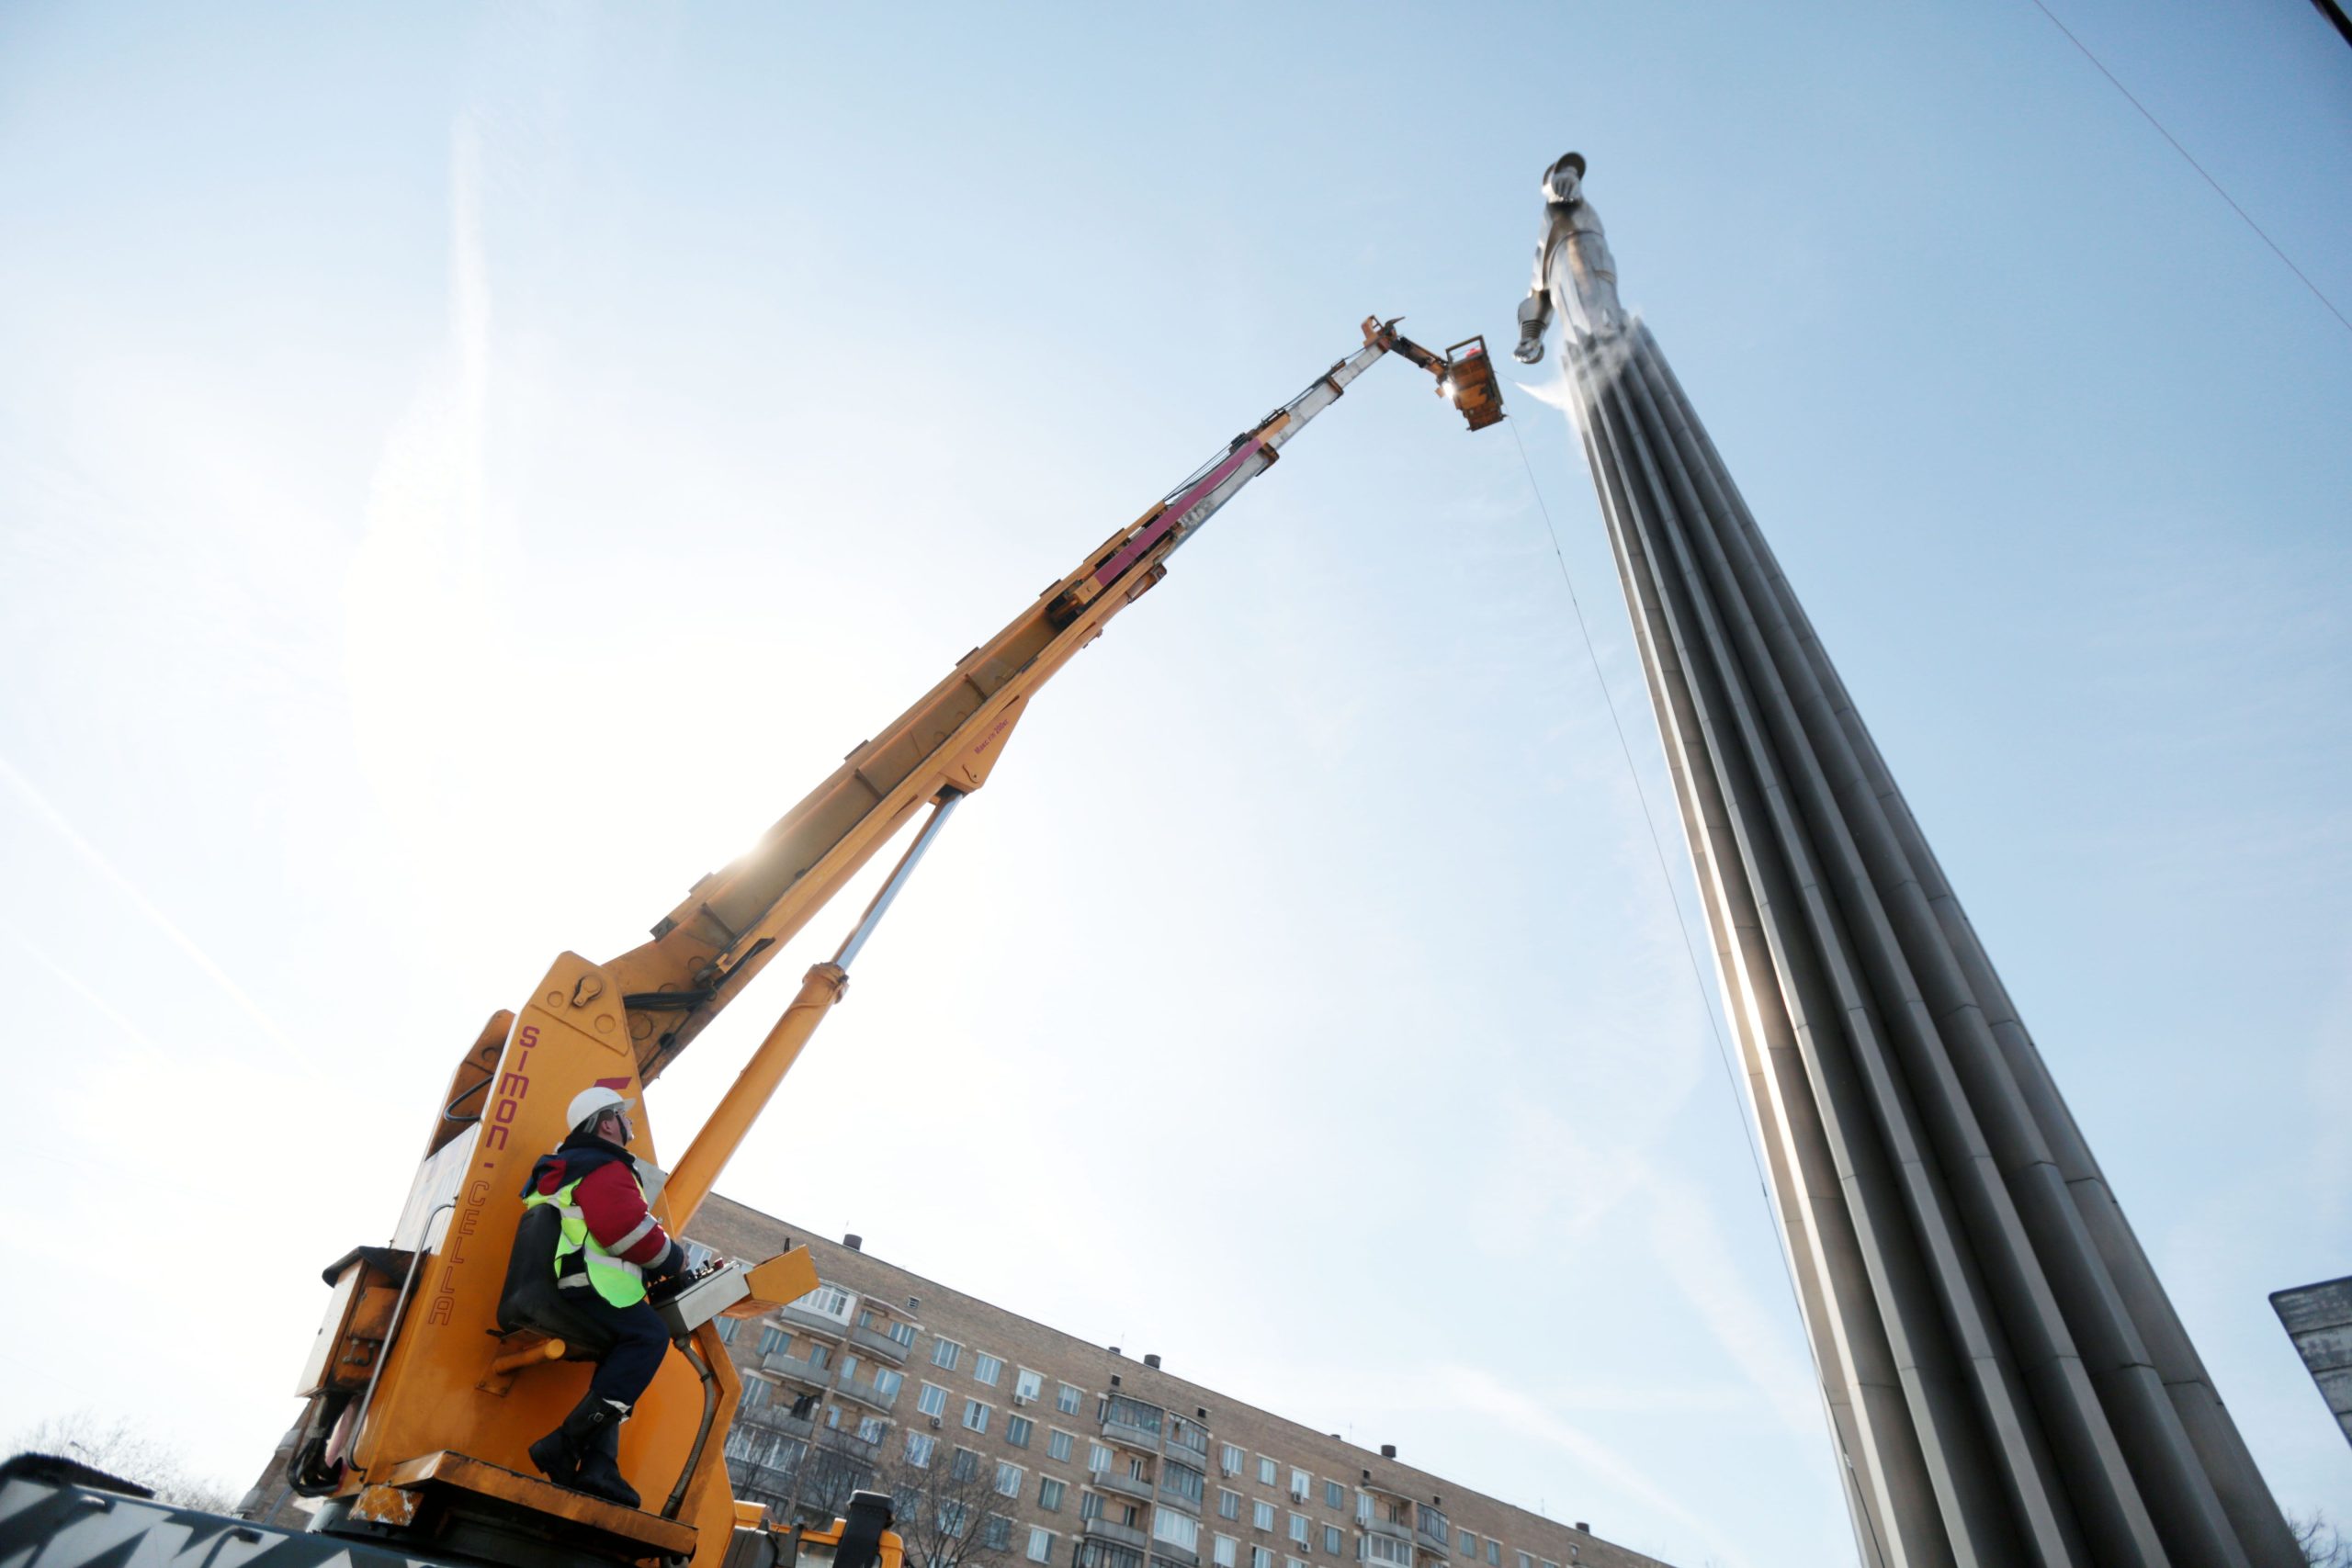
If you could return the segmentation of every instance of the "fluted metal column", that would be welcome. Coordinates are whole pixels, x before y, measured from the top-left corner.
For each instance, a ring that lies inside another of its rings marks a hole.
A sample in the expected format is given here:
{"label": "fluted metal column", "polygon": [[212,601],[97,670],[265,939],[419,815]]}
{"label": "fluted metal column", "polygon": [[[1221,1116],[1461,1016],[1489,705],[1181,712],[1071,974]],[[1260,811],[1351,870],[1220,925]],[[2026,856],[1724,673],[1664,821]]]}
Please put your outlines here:
{"label": "fluted metal column", "polygon": [[[1622,320],[1595,337],[1563,327],[1577,424],[1600,495],[1693,857],[1785,1247],[1817,1366],[1864,1562],[1874,1567],[2039,1564],[2120,1568],[2301,1568],[2290,1533],[1948,883],[1694,410],[1645,325]],[[1538,253],[1555,320],[1574,321],[1575,252],[1565,243]]]}

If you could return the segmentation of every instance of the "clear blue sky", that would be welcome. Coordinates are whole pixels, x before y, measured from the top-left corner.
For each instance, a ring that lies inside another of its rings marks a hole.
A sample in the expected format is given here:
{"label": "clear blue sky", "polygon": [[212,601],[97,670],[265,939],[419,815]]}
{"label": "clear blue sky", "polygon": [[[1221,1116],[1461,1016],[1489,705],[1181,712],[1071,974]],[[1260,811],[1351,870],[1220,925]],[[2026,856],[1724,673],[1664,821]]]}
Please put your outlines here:
{"label": "clear blue sky", "polygon": [[[1536,230],[1535,175],[1569,145],[1588,152],[1623,277],[1702,409],[1981,929],[2282,1502],[2352,1516],[2352,1459],[2268,1312],[2267,1291],[2352,1271],[2351,335],[2027,0],[1961,6],[1059,8],[7,6],[0,24],[0,945],[17,1197],[0,1215],[20,1288],[0,1308],[1,1428],[74,1407],[151,1416],[205,1466],[243,1483],[287,1424],[327,1259],[387,1233],[452,1056],[562,948],[612,954],[1092,543],[1346,349],[1368,310],[1505,345]],[[895,914],[728,1190],[944,1280],[1676,1562],[1794,1568],[1851,1556],[1794,1309],[1676,919],[1690,885],[1678,840],[1665,883],[1510,435],[1467,436],[1404,367],[1379,367],[1049,692]],[[2352,313],[2352,56],[2303,0],[2052,4],[2339,306]],[[1653,802],[1668,796],[1591,493],[1558,412],[1507,387]],[[652,1096],[656,1137],[674,1152],[784,998],[758,987]],[[94,1355],[129,1331],[177,1354]]]}

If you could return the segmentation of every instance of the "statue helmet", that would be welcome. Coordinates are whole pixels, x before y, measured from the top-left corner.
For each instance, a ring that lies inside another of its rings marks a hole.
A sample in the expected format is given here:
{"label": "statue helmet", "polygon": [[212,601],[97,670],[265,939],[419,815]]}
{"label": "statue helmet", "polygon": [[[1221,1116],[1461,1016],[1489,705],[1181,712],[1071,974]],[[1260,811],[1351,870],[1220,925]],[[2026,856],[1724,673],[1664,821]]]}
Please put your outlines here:
{"label": "statue helmet", "polygon": [[1555,180],[1565,171],[1572,170],[1577,180],[1581,181],[1587,170],[1587,162],[1580,152],[1569,152],[1555,162],[1546,171],[1541,183],[1542,193],[1549,199],[1557,199],[1554,188]]}

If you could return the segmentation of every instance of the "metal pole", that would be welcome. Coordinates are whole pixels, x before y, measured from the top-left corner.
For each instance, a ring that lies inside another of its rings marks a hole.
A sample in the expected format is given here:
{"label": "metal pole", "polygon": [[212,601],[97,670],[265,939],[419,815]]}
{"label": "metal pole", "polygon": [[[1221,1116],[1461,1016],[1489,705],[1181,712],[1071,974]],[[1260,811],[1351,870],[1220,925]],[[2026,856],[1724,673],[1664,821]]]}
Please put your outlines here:
{"label": "metal pole", "polygon": [[941,829],[965,797],[964,793],[951,790],[944,793],[941,800],[897,866],[866,908],[858,923],[840,947],[831,962],[845,972],[859,953]]}
{"label": "metal pole", "polygon": [[684,1231],[824,1017],[845,993],[848,965],[865,942],[964,795],[946,793],[832,960],[813,965],[805,976],[800,991],[760,1044],[679,1160],[664,1189],[669,1229],[674,1233]]}

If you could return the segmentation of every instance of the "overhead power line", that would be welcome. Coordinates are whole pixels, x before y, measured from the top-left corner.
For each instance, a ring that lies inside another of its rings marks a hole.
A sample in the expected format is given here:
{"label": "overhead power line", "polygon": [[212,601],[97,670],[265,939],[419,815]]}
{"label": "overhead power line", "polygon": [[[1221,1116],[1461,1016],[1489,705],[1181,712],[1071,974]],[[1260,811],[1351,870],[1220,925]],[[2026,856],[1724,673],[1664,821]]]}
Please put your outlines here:
{"label": "overhead power line", "polygon": [[[2187,149],[2071,29],[2067,28],[2041,0],[2032,0],[2039,11],[2075,47],[2223,200],[2347,331],[2352,331],[2352,322]],[[2328,0],[2313,0],[2343,28],[2346,27],[2343,13]],[[2352,41],[2352,30],[2346,30],[2347,41]]]}

